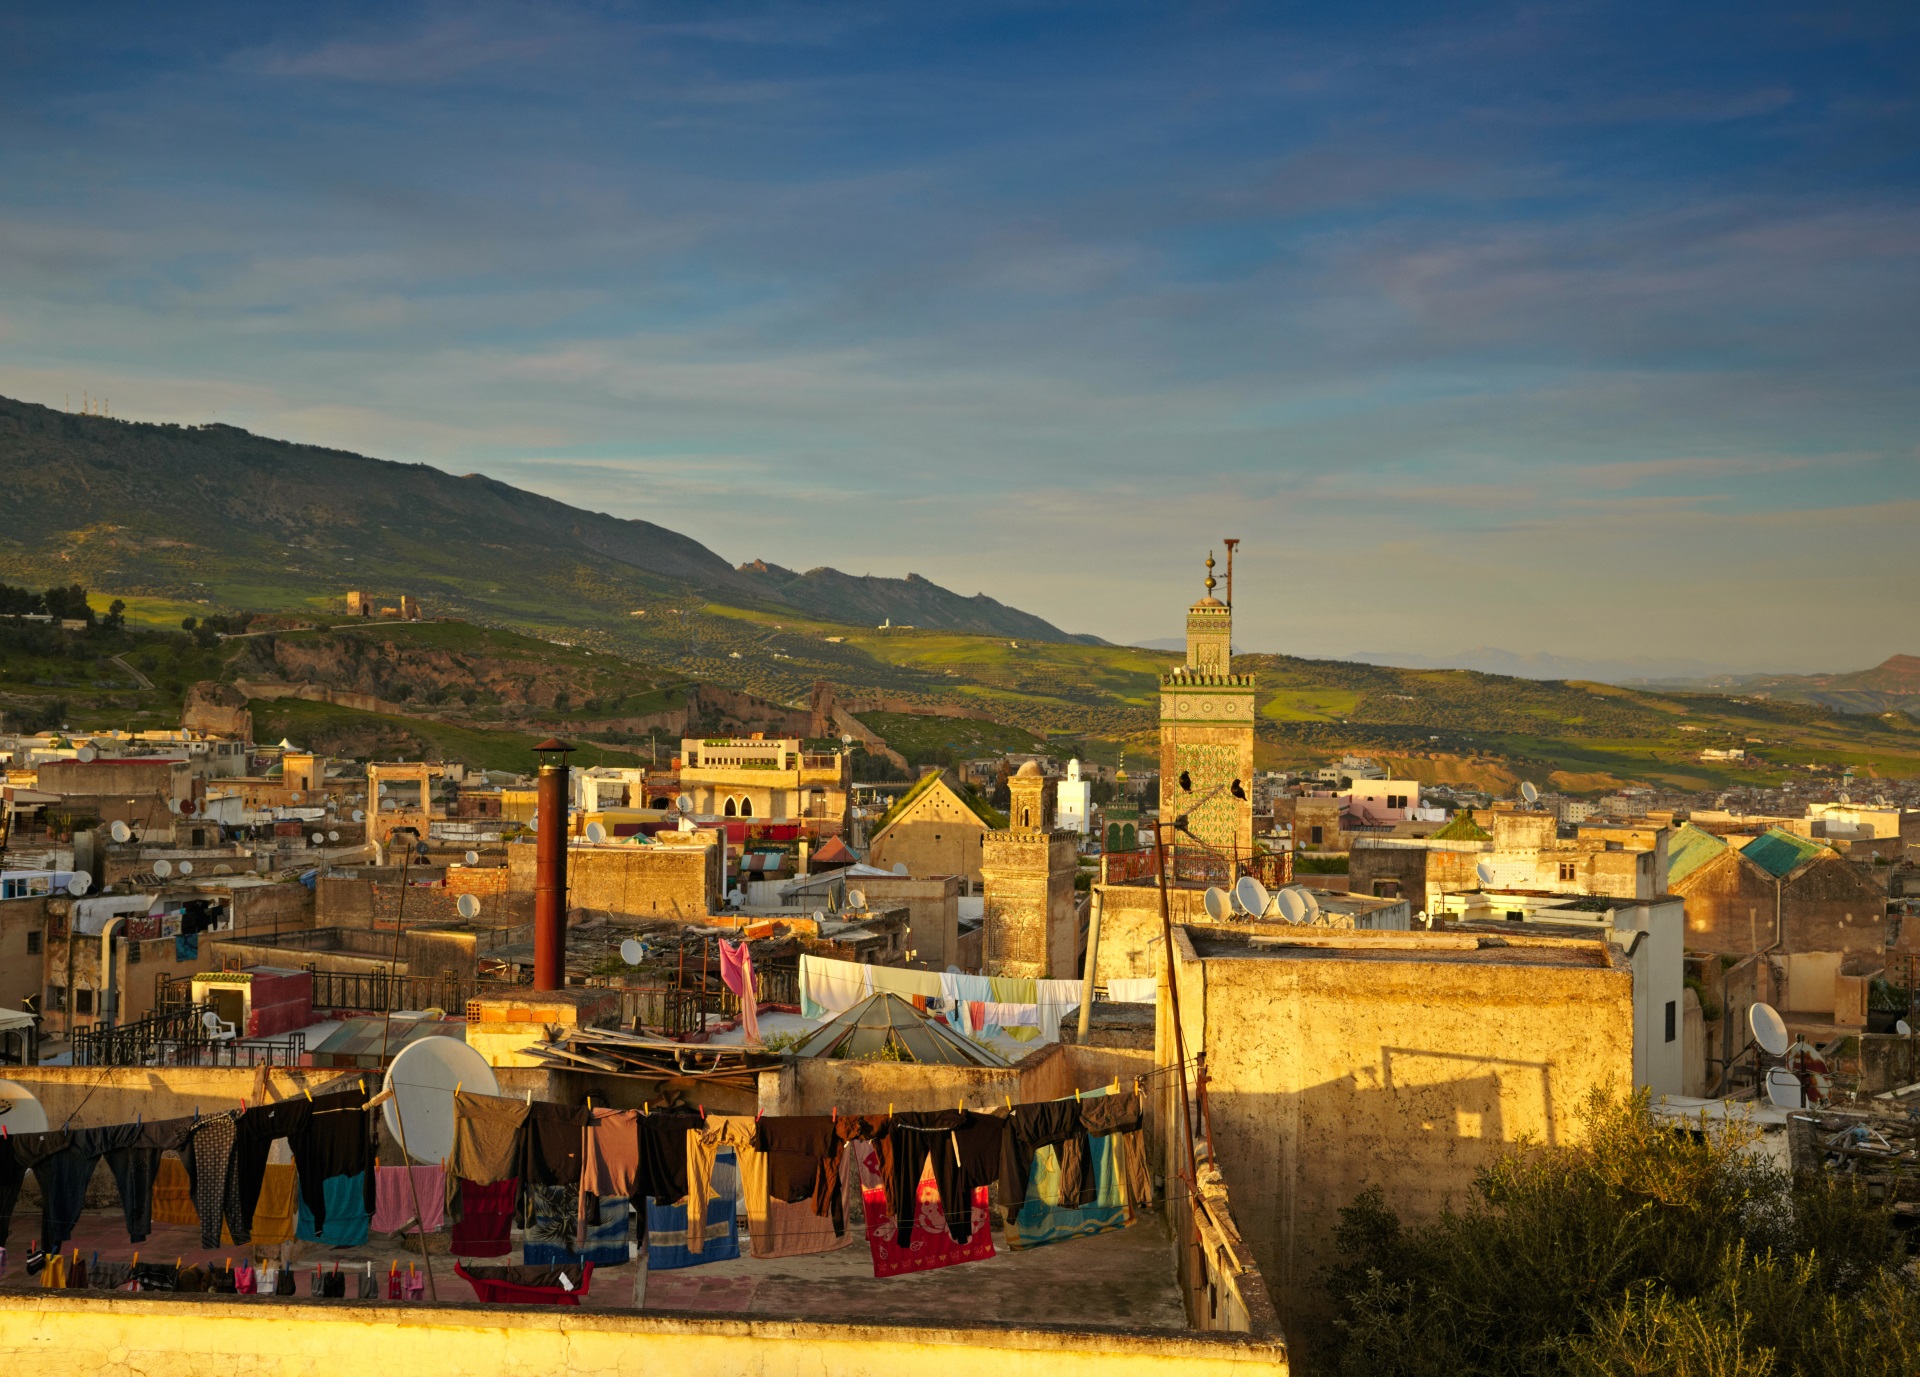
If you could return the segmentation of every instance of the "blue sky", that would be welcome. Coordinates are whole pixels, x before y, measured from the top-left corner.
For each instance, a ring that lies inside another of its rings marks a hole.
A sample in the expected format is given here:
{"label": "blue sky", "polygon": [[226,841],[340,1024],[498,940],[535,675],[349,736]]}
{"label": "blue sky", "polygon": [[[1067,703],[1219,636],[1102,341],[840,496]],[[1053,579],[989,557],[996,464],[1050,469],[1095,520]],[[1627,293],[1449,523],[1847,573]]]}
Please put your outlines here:
{"label": "blue sky", "polygon": [[1336,5],[206,5],[14,7],[0,18],[0,392],[58,405],[87,391],[130,418],[208,420],[501,479],[688,532],[730,558],[929,577],[1118,640],[1173,633],[1208,545],[1239,535],[1242,644],[1312,654],[1475,646],[1763,668],[1855,668],[1920,646],[1920,12],[1909,6]]}

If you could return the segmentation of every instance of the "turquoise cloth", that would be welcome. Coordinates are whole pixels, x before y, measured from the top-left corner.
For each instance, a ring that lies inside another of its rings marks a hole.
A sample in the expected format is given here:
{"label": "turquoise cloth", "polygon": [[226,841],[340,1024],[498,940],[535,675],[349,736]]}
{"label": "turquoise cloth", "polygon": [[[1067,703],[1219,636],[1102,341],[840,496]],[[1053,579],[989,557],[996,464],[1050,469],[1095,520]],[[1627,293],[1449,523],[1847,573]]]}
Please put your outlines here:
{"label": "turquoise cloth", "polygon": [[647,1210],[648,1270],[670,1270],[735,1259],[740,1256],[737,1204],[738,1168],[732,1148],[723,1148],[717,1153],[711,1185],[715,1195],[708,1202],[703,1252],[695,1253],[686,1248],[687,1201],[664,1207],[649,1198]]}
{"label": "turquoise cloth", "polygon": [[[1025,1201],[1006,1229],[1007,1244],[1016,1251],[1127,1227],[1130,1222],[1121,1189],[1113,1135],[1088,1138],[1090,1153],[1089,1168],[1094,1174],[1096,1193],[1093,1203],[1075,1209],[1045,1202],[1060,1199],[1060,1165],[1055,1147],[1039,1147],[1030,1172]],[[1083,1098],[1107,1093],[1104,1088]]]}
{"label": "turquoise cloth", "polygon": [[298,1206],[296,1237],[302,1240],[321,1242],[334,1247],[360,1246],[369,1238],[371,1216],[366,1200],[367,1172],[327,1177],[322,1188],[327,1219],[324,1226],[316,1232],[312,1216],[303,1193],[296,1191]]}

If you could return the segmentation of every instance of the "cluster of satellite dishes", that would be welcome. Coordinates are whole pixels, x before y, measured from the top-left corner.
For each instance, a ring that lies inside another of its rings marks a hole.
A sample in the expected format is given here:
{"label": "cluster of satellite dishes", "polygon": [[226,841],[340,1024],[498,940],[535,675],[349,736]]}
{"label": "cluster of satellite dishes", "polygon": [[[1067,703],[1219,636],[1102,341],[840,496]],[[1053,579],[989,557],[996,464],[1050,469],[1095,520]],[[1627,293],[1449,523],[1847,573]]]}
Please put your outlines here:
{"label": "cluster of satellite dishes", "polygon": [[1277,918],[1293,924],[1323,925],[1327,920],[1313,891],[1300,886],[1289,886],[1272,895],[1258,878],[1248,875],[1240,878],[1231,891],[1216,887],[1206,890],[1203,900],[1206,911],[1214,921],[1225,921],[1235,917]]}

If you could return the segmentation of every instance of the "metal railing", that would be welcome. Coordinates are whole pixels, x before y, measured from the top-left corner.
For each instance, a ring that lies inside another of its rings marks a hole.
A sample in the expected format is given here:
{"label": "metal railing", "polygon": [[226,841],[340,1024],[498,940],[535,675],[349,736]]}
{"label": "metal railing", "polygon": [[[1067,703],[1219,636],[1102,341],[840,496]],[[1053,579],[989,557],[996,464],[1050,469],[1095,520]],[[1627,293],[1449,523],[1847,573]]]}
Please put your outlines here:
{"label": "metal railing", "polygon": [[462,1009],[473,992],[469,984],[454,977],[418,977],[402,974],[322,971],[308,967],[313,983],[312,1003],[315,1010],[380,1013],[436,1007],[445,1010]]}
{"label": "metal railing", "polygon": [[202,1018],[212,1011],[212,1007],[188,1005],[120,1026],[79,1028],[70,1035],[73,1066],[299,1066],[305,1055],[304,1035],[296,1032],[282,1039],[241,1042],[237,1037],[211,1037]]}
{"label": "metal railing", "polygon": [[668,986],[624,987],[620,989],[622,1023],[629,1027],[659,1032],[669,1037],[680,1038],[704,1032],[707,999],[696,989],[678,989]]}

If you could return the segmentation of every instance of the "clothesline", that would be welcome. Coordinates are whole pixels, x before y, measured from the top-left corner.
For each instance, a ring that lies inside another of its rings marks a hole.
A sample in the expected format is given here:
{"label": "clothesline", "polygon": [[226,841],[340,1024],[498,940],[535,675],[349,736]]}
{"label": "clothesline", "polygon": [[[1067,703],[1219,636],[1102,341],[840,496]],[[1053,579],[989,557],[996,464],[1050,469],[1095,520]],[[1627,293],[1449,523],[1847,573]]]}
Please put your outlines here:
{"label": "clothesline", "polygon": [[[839,1015],[876,993],[891,993],[908,1000],[941,1000],[951,1023],[968,1033],[999,1028],[1018,1041],[1057,1042],[1060,1018],[1080,1004],[1083,988],[1081,980],[1046,980],[1022,977],[994,977],[873,965],[802,954],[799,977],[803,1016],[817,1021]],[[955,1016],[980,1011],[989,1019],[978,1027],[965,1027]]]}

